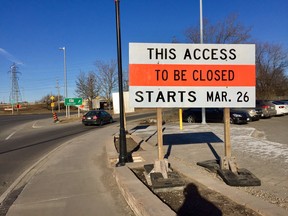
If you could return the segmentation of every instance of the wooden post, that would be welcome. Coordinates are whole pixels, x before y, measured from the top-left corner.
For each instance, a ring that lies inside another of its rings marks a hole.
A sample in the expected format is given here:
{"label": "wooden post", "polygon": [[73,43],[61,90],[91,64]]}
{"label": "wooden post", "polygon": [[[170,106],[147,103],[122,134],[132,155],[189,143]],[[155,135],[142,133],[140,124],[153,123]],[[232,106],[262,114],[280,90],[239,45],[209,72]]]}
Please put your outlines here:
{"label": "wooden post", "polygon": [[230,158],[231,156],[231,150],[230,133],[230,108],[224,108],[224,134],[225,150],[225,157]]}
{"label": "wooden post", "polygon": [[163,152],[163,144],[162,127],[162,110],[161,108],[157,108],[157,133],[158,137],[157,135],[158,147],[158,158],[159,160],[163,160],[164,159]]}
{"label": "wooden post", "polygon": [[230,132],[230,108],[224,108],[224,134],[225,150],[225,154],[224,158],[221,159],[221,169],[226,169],[230,170],[234,173],[237,174],[238,166],[237,168],[236,158],[231,156],[231,151]]}

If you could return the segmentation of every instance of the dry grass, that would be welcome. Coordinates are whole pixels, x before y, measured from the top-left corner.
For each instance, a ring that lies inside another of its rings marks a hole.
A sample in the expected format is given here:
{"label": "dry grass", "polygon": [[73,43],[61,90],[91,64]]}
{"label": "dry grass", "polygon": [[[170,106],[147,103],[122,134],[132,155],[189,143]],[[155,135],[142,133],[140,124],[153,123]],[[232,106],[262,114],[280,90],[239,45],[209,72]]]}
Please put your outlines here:
{"label": "dry grass", "polygon": [[[23,104],[20,109],[17,110],[14,106],[14,114],[37,114],[50,113],[52,112],[52,108],[46,104]],[[11,105],[5,104],[0,104],[0,115],[11,115],[12,111],[12,110],[5,110],[5,108],[9,108],[11,109]],[[58,109],[54,111],[58,112]],[[72,110],[74,110],[73,107]],[[77,110],[77,108],[74,109]]]}

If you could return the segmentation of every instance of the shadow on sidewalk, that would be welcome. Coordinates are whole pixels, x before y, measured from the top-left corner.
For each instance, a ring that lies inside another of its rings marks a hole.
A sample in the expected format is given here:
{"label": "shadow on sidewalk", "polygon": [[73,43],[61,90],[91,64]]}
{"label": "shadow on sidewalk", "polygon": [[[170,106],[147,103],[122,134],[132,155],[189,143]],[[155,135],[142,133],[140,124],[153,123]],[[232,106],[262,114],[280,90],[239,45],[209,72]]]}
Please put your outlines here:
{"label": "shadow on sidewalk", "polygon": [[[131,129],[132,133],[133,133],[138,130],[148,129],[147,128],[151,125],[139,125],[141,126],[137,126]],[[153,136],[157,134],[157,130],[155,130],[155,132],[151,134],[148,138],[145,139],[145,142],[148,142]],[[162,132],[164,132],[166,128],[167,127],[163,127],[162,130]]]}
{"label": "shadow on sidewalk", "polygon": [[169,134],[164,134],[163,137],[163,144],[166,145],[176,145],[191,144],[210,143],[223,143],[223,141],[217,136],[212,132],[198,132],[194,133],[189,133]]}
{"label": "shadow on sidewalk", "polygon": [[222,140],[212,132],[199,132],[195,133],[187,133],[171,134],[167,134],[163,135],[163,145],[169,145],[167,151],[164,158],[168,158],[170,155],[172,150],[172,146],[174,145],[178,145],[197,144],[207,144],[213,154],[217,160],[221,158],[220,157],[217,153],[216,151],[211,144],[212,143],[223,143],[223,140]]}

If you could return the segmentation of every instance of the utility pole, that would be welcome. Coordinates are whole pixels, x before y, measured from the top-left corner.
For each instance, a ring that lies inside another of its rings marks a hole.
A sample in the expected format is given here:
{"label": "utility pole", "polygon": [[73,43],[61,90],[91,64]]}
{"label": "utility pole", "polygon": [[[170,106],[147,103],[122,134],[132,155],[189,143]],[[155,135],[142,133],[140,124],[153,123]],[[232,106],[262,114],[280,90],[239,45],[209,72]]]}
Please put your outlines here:
{"label": "utility pole", "polygon": [[[200,0],[200,43],[203,44],[203,13],[202,0]],[[202,108],[202,124],[206,124],[206,113],[205,108]]]}
{"label": "utility pole", "polygon": [[[60,47],[59,50],[63,50],[64,58],[64,84],[65,94],[65,98],[68,98],[67,80],[67,73],[66,58],[66,48],[64,47]],[[67,117],[70,118],[70,106],[66,106],[66,119]]]}
{"label": "utility pole", "polygon": [[11,73],[11,87],[10,98],[10,102],[12,106],[12,115],[14,112],[14,104],[17,104],[17,113],[18,111],[18,105],[20,100],[21,102],[21,95],[18,83],[18,78],[17,74],[21,73],[17,71],[18,68],[14,62],[11,67],[9,72]]}
{"label": "utility pole", "polygon": [[56,86],[58,94],[58,98],[57,102],[58,106],[58,112],[60,112],[60,108],[61,110],[60,105],[60,89],[58,79],[56,81]]}

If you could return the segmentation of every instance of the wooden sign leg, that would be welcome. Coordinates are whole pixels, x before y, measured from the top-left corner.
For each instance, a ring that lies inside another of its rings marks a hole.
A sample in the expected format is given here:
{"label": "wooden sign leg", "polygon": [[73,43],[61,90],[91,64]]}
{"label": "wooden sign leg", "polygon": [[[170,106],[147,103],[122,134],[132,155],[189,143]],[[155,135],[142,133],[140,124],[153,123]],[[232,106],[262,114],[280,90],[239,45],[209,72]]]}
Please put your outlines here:
{"label": "wooden sign leg", "polygon": [[230,108],[224,108],[224,134],[225,150],[225,157],[226,157],[230,158],[231,156],[231,150],[230,133]]}
{"label": "wooden sign leg", "polygon": [[230,170],[234,173],[237,173],[238,168],[237,167],[236,158],[234,157],[232,157],[231,151],[230,132],[230,108],[224,108],[224,133],[225,155],[223,159],[221,159],[221,169],[225,169]]}
{"label": "wooden sign leg", "polygon": [[162,110],[161,108],[157,108],[157,133],[158,149],[158,158],[159,160],[163,160],[164,159],[163,148],[163,141],[162,124]]}

